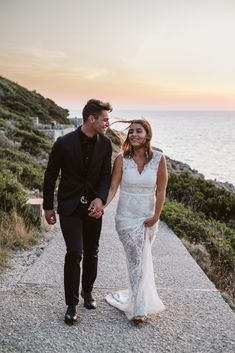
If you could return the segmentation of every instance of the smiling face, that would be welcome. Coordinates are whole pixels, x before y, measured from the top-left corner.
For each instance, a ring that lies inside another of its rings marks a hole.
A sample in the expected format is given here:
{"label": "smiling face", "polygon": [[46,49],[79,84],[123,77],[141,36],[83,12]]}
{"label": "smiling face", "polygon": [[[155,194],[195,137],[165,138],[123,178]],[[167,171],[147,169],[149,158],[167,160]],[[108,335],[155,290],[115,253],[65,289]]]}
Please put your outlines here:
{"label": "smiling face", "polygon": [[123,154],[124,158],[132,158],[135,152],[135,151],[143,149],[147,158],[148,162],[152,158],[153,152],[153,150],[151,144],[152,134],[152,130],[151,126],[147,120],[145,119],[134,119],[130,121],[122,121],[130,123],[128,133],[126,138],[122,146]]}
{"label": "smiling face", "polygon": [[95,132],[96,133],[104,135],[109,126],[109,115],[107,111],[106,110],[102,110],[101,114],[96,118],[92,116],[91,117],[91,121],[92,127]]}
{"label": "smiling face", "polygon": [[135,147],[139,147],[144,145],[146,141],[146,135],[147,135],[146,131],[142,125],[137,123],[132,123],[129,129],[128,136],[131,146]]}

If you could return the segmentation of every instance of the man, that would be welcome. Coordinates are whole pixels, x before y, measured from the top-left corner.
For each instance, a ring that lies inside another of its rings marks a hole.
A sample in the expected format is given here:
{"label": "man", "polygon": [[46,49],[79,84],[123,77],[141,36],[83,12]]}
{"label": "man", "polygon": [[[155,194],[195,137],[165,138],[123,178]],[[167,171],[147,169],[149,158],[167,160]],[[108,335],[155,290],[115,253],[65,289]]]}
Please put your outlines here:
{"label": "man", "polygon": [[80,265],[83,255],[82,278],[82,289],[81,294],[84,299],[84,306],[88,309],[96,309],[96,302],[92,294],[93,287],[97,274],[98,251],[102,220],[103,206],[105,205],[111,180],[111,160],[112,148],[110,140],[104,135],[109,125],[109,117],[108,113],[112,111],[111,105],[92,98],[87,103],[83,109],[83,125],[76,130],[56,140],[52,148],[45,174],[43,190],[45,217],[49,224],[56,224],[56,216],[53,207],[55,185],[60,171],[61,175],[58,192],[58,212],[62,231],[66,246],[66,251],[64,269],[64,285],[67,310],[65,316],[65,323],[72,324],[78,320],[76,308],[79,301]]}

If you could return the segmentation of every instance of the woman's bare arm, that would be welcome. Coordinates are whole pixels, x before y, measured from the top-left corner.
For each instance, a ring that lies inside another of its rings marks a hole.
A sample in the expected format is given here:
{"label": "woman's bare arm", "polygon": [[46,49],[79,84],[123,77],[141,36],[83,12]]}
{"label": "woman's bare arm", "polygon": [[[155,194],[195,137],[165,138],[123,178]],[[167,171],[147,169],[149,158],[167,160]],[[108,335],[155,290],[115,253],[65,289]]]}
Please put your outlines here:
{"label": "woman's bare arm", "polygon": [[123,158],[122,155],[120,155],[115,159],[114,164],[112,174],[111,186],[110,187],[108,196],[107,201],[105,207],[109,206],[108,205],[113,199],[117,191],[121,181],[122,173]]}
{"label": "woman's bare arm", "polygon": [[150,218],[145,221],[145,226],[150,227],[152,226],[159,220],[162,209],[164,204],[166,193],[167,184],[168,180],[168,176],[166,160],[165,156],[163,155],[160,160],[159,165],[157,176],[157,194],[156,199],[154,216]]}

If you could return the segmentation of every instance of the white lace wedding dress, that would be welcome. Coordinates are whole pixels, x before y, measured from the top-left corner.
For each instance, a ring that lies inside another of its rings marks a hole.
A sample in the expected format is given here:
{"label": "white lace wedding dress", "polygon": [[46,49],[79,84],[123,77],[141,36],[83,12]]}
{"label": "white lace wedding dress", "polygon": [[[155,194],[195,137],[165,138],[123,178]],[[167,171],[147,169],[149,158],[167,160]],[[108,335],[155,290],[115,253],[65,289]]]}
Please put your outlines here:
{"label": "white lace wedding dress", "polygon": [[148,228],[144,226],[144,221],[153,215],[155,207],[155,201],[157,172],[162,153],[154,150],[153,156],[149,163],[145,165],[144,170],[140,174],[134,160],[123,158],[123,171],[118,205],[115,219],[117,232],[125,250],[129,280],[129,289],[123,290],[107,295],[106,299],[108,303],[125,312],[125,313],[130,320],[136,316],[145,316],[163,311],[165,308],[157,293],[155,285],[151,248],[156,235],[158,224]]}

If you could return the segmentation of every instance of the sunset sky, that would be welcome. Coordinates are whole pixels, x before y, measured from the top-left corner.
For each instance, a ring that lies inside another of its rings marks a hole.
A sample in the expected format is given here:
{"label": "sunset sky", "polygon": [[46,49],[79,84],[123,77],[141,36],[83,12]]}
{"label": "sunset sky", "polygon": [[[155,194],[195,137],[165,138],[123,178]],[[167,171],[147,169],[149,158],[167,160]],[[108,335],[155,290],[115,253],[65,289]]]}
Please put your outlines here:
{"label": "sunset sky", "polygon": [[0,0],[0,59],[1,75],[54,100],[58,104],[69,109],[81,108],[89,98],[94,97],[109,101],[119,109],[235,109],[235,0],[229,0],[82,0]]}

